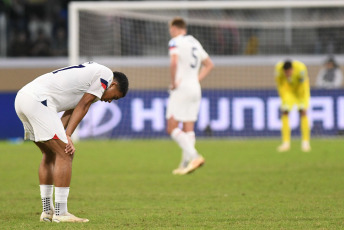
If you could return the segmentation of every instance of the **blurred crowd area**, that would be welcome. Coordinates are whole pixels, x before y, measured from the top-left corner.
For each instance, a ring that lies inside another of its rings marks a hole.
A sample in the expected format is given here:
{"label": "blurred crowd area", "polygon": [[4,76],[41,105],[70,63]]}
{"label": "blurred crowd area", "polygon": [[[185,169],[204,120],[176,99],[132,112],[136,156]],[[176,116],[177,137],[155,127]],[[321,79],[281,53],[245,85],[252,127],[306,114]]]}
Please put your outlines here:
{"label": "blurred crowd area", "polygon": [[12,57],[30,57],[67,56],[68,52],[68,4],[71,0],[0,0],[0,16],[5,15],[5,27],[2,31],[6,34],[5,39],[5,55],[2,53],[1,55]]}
{"label": "blurred crowd area", "polygon": [[[2,16],[5,18],[4,23],[0,25],[0,35],[2,32],[4,36],[0,36],[0,42],[4,51],[0,52],[0,56],[17,57],[36,57],[59,56],[68,56],[68,4],[72,0],[0,0],[0,22]],[[73,0],[77,2],[82,0]]]}
{"label": "blurred crowd area", "polygon": [[[284,23],[285,13],[284,9],[269,12],[250,10],[235,11],[225,10],[209,11],[216,16],[224,18],[228,25],[212,26],[200,24],[189,25],[189,32],[199,39],[207,51],[212,55],[238,55],[311,54],[344,54],[344,24],[338,25],[338,21],[344,20],[344,8],[339,9],[299,10],[293,10],[293,20],[297,19],[298,23],[306,25],[304,27],[286,28]],[[71,0],[0,0],[0,56],[15,57],[35,57],[68,56],[68,4]],[[148,55],[166,55],[166,45],[169,39],[167,28],[167,23],[134,18],[117,17],[113,15],[111,20],[105,15],[94,15],[87,13],[81,14],[80,27],[84,34],[80,41],[81,55],[91,56],[96,55],[134,56]],[[332,23],[326,26],[321,25],[325,19]],[[114,31],[115,23],[120,24],[120,30]],[[254,26],[257,22],[264,25],[268,23],[266,27]],[[187,12],[188,18],[193,16],[193,10]],[[282,26],[273,26],[273,23],[279,21]],[[240,26],[233,22],[245,22],[246,24]],[[311,21],[315,26],[309,26]],[[91,41],[97,40],[97,44]]]}
{"label": "blurred crowd area", "polygon": [[7,36],[6,56],[13,57],[17,57],[38,56],[42,57],[49,56],[67,56],[67,14],[68,0],[61,0],[57,1],[51,0],[2,0],[1,5],[1,13],[6,15],[6,27],[5,31]]}

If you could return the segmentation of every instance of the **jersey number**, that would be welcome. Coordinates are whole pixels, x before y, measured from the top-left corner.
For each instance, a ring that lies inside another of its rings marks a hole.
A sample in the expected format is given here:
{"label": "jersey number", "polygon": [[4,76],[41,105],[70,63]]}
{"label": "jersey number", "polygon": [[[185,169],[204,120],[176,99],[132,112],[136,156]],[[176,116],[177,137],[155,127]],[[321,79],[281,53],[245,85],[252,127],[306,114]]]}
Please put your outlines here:
{"label": "jersey number", "polygon": [[192,49],[192,56],[194,59],[194,63],[191,63],[190,66],[191,68],[195,68],[197,66],[198,62],[198,56],[197,58],[195,51],[196,53],[197,49],[198,48],[194,47]]}
{"label": "jersey number", "polygon": [[81,64],[80,65],[72,66],[57,70],[52,72],[54,74],[60,71],[71,69],[76,68],[81,68],[86,67]]}

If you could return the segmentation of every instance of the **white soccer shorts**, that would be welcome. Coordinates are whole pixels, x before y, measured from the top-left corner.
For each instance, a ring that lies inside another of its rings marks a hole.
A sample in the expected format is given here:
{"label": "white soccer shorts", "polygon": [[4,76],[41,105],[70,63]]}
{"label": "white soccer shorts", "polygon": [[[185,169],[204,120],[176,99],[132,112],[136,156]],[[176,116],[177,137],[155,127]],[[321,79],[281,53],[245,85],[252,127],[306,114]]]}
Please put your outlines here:
{"label": "white soccer shorts", "polygon": [[25,133],[24,138],[26,140],[31,140],[36,142],[40,142],[45,141],[52,139],[59,139],[67,144],[68,142],[66,134],[62,123],[60,118],[56,112],[40,102],[36,100],[30,95],[22,92],[18,92],[15,101],[15,109],[18,116],[23,124]]}
{"label": "white soccer shorts", "polygon": [[168,119],[172,117],[176,120],[182,122],[195,122],[197,119],[199,111],[201,99],[201,88],[196,86],[195,85],[191,87],[185,84],[185,85],[181,84],[177,89],[171,91],[168,101],[167,105],[166,118]]}

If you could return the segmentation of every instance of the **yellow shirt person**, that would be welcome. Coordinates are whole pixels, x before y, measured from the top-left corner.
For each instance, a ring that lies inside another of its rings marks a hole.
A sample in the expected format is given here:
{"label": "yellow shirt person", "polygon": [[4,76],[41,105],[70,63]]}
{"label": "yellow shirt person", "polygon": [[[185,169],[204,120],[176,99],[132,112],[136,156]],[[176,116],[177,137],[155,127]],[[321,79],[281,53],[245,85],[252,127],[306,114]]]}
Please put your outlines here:
{"label": "yellow shirt person", "polygon": [[278,147],[278,151],[282,152],[290,150],[290,138],[289,113],[291,109],[295,106],[297,106],[300,114],[301,125],[300,126],[301,130],[302,144],[301,149],[306,152],[310,151],[310,131],[308,119],[307,114],[307,110],[309,106],[310,94],[309,79],[308,75],[307,68],[302,62],[294,60],[292,61],[286,60],[288,61],[277,63],[275,67],[275,79],[278,93],[281,99],[282,125],[281,133],[282,137],[282,144]]}

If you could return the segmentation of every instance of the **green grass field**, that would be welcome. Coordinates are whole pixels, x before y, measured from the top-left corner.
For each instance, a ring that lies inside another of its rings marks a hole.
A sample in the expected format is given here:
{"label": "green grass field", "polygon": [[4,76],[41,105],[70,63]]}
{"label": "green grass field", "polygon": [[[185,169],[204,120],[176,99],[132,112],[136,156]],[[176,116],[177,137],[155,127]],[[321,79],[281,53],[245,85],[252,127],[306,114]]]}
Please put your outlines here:
{"label": "green grass field", "polygon": [[278,154],[275,150],[280,140],[224,140],[199,140],[196,146],[206,159],[206,165],[188,176],[173,176],[171,172],[179,163],[180,151],[174,142],[169,140],[83,141],[76,145],[77,151],[74,159],[73,174],[68,206],[69,211],[78,216],[89,218],[90,222],[85,224],[49,223],[39,223],[41,206],[38,182],[38,167],[41,156],[37,148],[33,143],[27,142],[21,145],[12,145],[6,142],[0,142],[0,229],[221,229],[344,229],[344,139],[317,139],[312,141],[312,153],[304,153],[300,152],[300,141],[292,141],[292,151]]}

